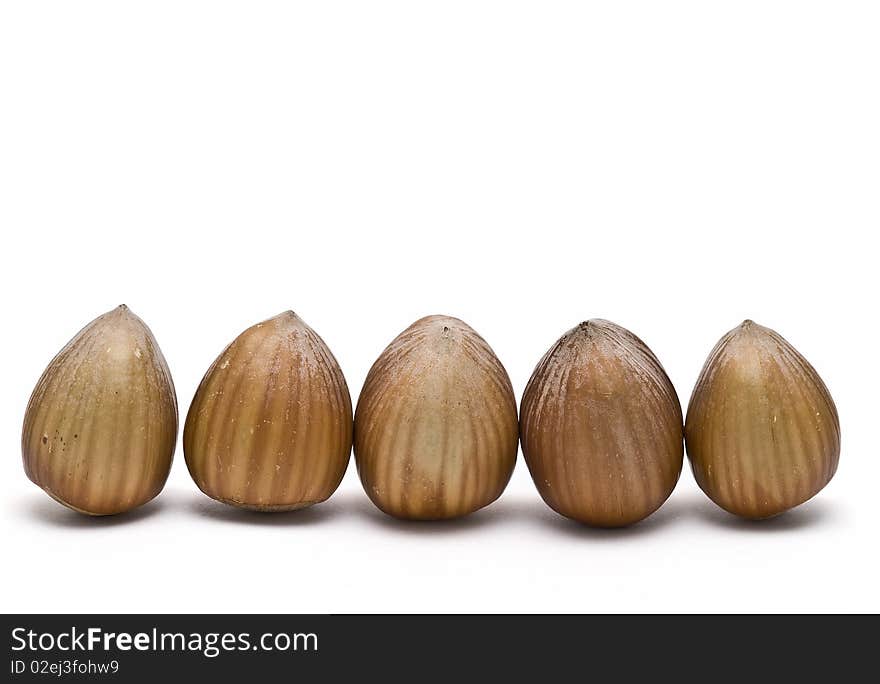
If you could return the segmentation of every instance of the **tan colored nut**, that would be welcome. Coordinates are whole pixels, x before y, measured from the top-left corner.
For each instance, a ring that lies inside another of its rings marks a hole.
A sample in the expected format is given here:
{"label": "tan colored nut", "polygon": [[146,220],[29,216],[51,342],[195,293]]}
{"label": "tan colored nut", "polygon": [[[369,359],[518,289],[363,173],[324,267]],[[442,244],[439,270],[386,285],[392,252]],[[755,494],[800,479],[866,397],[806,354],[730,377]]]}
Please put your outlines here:
{"label": "tan colored nut", "polygon": [[499,497],[509,480],[515,464],[518,438],[515,398],[508,375],[489,345],[465,322],[446,316],[428,316],[415,322],[391,342],[371,368],[360,396],[355,417],[355,457],[362,484],[373,503],[387,514],[406,519],[442,519],[463,516],[484,507]]}
{"label": "tan colored nut", "polygon": [[567,517],[598,527],[618,527],[638,522],[659,508],[672,492],[678,480],[683,462],[683,436],[682,415],[678,397],[662,366],[645,344],[628,330],[607,321],[594,319],[578,325],[559,339],[538,364],[524,392],[521,407],[521,439],[524,456],[538,491],[550,507]]}
{"label": "tan colored nut", "polygon": [[840,449],[840,428],[836,407],[824,383],[809,362],[778,333],[747,320],[722,338],[710,354],[693,391],[688,410],[686,425],[687,452],[696,480],[705,493],[722,508],[739,516],[756,519],[770,517],[805,502],[816,494],[830,481],[837,469]]}
{"label": "tan colored nut", "polygon": [[302,508],[325,500],[336,490],[347,468],[352,444],[352,409],[348,388],[341,369],[324,341],[298,316],[290,311],[246,329],[218,356],[201,381],[188,412],[184,432],[185,459],[192,478],[205,495],[234,506],[261,511],[283,511]]}
{"label": "tan colored nut", "polygon": [[169,473],[177,437],[177,403],[170,371],[155,339],[143,321],[123,305],[88,323],[53,359],[38,382],[26,409],[22,439],[23,464],[28,477],[59,502],[84,514],[105,515],[123,512],[148,502],[161,491]]}

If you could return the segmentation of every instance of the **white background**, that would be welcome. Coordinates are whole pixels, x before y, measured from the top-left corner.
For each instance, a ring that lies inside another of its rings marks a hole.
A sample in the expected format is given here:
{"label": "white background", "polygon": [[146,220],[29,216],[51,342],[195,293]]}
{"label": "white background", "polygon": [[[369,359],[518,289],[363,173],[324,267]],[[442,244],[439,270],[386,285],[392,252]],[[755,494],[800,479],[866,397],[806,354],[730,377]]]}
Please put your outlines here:
{"label": "white background", "polygon": [[[0,11],[0,215],[3,303],[0,490],[0,605],[4,611],[880,611],[878,509],[877,231],[880,223],[880,6],[874,2],[518,2],[456,1],[172,2],[3,2]],[[593,531],[559,517],[541,503],[521,459],[507,492],[492,506],[458,523],[407,524],[385,517],[368,503],[352,466],[330,502],[296,514],[259,515],[226,508],[196,491],[179,450],[164,494],[138,512],[108,519],[85,519],[49,500],[22,472],[19,450],[21,419],[32,387],[50,358],[87,321],[124,301],[151,326],[172,368],[183,417],[200,377],[224,345],[248,325],[293,308],[326,339],[346,373],[354,401],[372,361],[398,332],[423,314],[460,316],[487,339],[506,366],[519,396],[537,360],[557,337],[584,318],[605,317],[631,328],[660,356],[685,405],[701,365],[719,336],[748,316],[783,333],[817,367],[837,400],[844,446],[838,476],[815,500],[769,523],[745,524],[718,510],[699,492],[687,467],[670,501],[648,521],[624,531]]]}

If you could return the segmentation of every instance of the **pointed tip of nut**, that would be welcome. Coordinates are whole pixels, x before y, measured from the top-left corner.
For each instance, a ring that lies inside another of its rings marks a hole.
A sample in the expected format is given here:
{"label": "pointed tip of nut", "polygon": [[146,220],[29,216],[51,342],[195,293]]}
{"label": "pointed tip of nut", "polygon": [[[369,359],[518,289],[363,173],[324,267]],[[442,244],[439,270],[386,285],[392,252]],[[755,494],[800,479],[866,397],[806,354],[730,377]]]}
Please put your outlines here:
{"label": "pointed tip of nut", "polygon": [[580,333],[584,335],[588,338],[601,337],[606,336],[609,332],[613,333],[622,329],[620,326],[608,320],[600,318],[591,318],[580,323],[571,330],[569,334],[575,334]]}
{"label": "pointed tip of nut", "polygon": [[253,327],[260,328],[269,325],[275,330],[280,332],[287,331],[301,331],[309,328],[305,321],[292,310],[286,310],[272,317],[257,324]]}
{"label": "pointed tip of nut", "polygon": [[446,314],[432,314],[424,317],[419,320],[426,322],[460,322],[460,319],[454,317]]}
{"label": "pointed tip of nut", "polygon": [[757,336],[771,332],[768,328],[757,323],[751,319],[745,319],[742,323],[731,331],[732,336],[742,335]]}
{"label": "pointed tip of nut", "polygon": [[431,327],[441,330],[444,334],[448,333],[450,329],[470,329],[470,327],[462,320],[452,316],[444,314],[431,314],[423,317],[414,322],[411,327]]}
{"label": "pointed tip of nut", "polygon": [[302,319],[292,310],[287,309],[264,322],[274,322],[291,325],[291,324],[302,325],[303,323]]}
{"label": "pointed tip of nut", "polygon": [[135,325],[139,323],[143,325],[143,321],[125,304],[120,305],[97,317],[94,322],[103,321],[117,325]]}
{"label": "pointed tip of nut", "polygon": [[592,318],[581,322],[581,323],[576,327],[583,330],[593,330],[611,327],[617,327],[617,325],[606,319],[600,318]]}

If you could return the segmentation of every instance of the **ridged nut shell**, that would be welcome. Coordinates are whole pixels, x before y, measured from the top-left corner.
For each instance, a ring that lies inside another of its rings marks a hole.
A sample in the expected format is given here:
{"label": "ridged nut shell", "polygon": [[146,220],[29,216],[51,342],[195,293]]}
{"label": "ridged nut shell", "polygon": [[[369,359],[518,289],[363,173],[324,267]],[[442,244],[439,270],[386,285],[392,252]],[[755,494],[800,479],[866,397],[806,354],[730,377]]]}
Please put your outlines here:
{"label": "ridged nut shell", "polygon": [[25,414],[22,441],[23,464],[28,477],[55,499],[82,514],[101,515],[121,513],[148,502],[161,491],[169,473],[177,437],[177,403],[170,371],[154,337],[143,321],[123,305],[95,319],[79,332],[50,363],[35,387]]}
{"label": "ridged nut shell", "polygon": [[508,374],[488,344],[464,322],[447,316],[428,316],[415,322],[390,343],[369,371],[358,403],[355,420],[355,457],[360,478],[368,496],[378,508],[392,516],[408,519],[447,519],[465,515],[486,506],[501,495],[515,466],[518,439],[516,402]]}
{"label": "ridged nut shell", "polygon": [[208,496],[231,505],[261,511],[291,511],[324,501],[336,490],[347,468],[352,445],[352,407],[347,385],[340,366],[322,339],[297,315],[289,311],[246,329],[224,350],[207,371],[190,406],[184,428],[184,453],[189,472],[200,489]]}
{"label": "ridged nut shell", "polygon": [[749,320],[722,337],[709,356],[694,389],[689,405],[686,424],[687,453],[697,482],[704,492],[723,509],[740,516],[755,519],[770,517],[805,502],[819,492],[832,478],[837,468],[840,448],[840,430],[837,410],[826,386],[810,363],[778,333]]}
{"label": "ridged nut shell", "polygon": [[659,361],[642,341],[626,329],[604,320],[590,320],[565,333],[540,360],[523,394],[520,419],[523,454],[539,493],[550,507],[562,515],[598,527],[616,527],[632,524],[650,515],[669,497],[679,478],[683,460],[683,419],[678,397]]}

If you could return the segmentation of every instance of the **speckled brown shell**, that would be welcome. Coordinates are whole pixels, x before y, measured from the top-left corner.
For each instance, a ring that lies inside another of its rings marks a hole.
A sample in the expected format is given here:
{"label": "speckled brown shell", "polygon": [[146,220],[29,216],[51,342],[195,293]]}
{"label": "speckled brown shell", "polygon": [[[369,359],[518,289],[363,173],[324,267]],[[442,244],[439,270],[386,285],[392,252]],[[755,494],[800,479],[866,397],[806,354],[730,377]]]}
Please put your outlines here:
{"label": "speckled brown shell", "polygon": [[355,457],[362,484],[373,503],[389,515],[409,519],[443,519],[465,515],[488,505],[502,493],[514,468],[518,443],[516,402],[508,374],[488,344],[464,322],[447,316],[428,316],[415,322],[391,342],[371,368],[360,396],[355,419]]}
{"label": "speckled brown shell", "polygon": [[169,369],[155,339],[143,321],[123,305],[95,319],[78,333],[51,362],[36,385],[25,413],[22,440],[23,463],[27,476],[56,500],[79,512],[94,515],[108,515],[130,510],[154,498],[162,490],[171,466],[177,435],[177,402]]}
{"label": "speckled brown shell", "polygon": [[823,381],[806,359],[776,332],[750,321],[746,321],[721,339],[709,356],[694,389],[689,406],[686,425],[687,452],[696,480],[705,493],[722,508],[739,516],[756,519],[770,517],[805,502],[816,494],[830,481],[837,469],[840,449],[840,427],[836,407]]}
{"label": "speckled brown shell", "polygon": [[588,320],[564,334],[539,362],[523,394],[520,424],[523,453],[536,487],[547,504],[562,515],[594,526],[613,527],[632,524],[650,515],[669,497],[679,479],[683,458],[683,432],[681,408],[675,390],[656,357],[640,339],[622,327],[603,320]]}
{"label": "speckled brown shell", "polygon": [[349,461],[352,439],[352,408],[348,388],[341,369],[324,341],[291,310],[245,330],[222,352],[204,376],[189,409],[184,430],[185,459],[192,478],[205,494],[224,503],[260,511],[283,511],[301,508],[326,500],[338,487]]}

